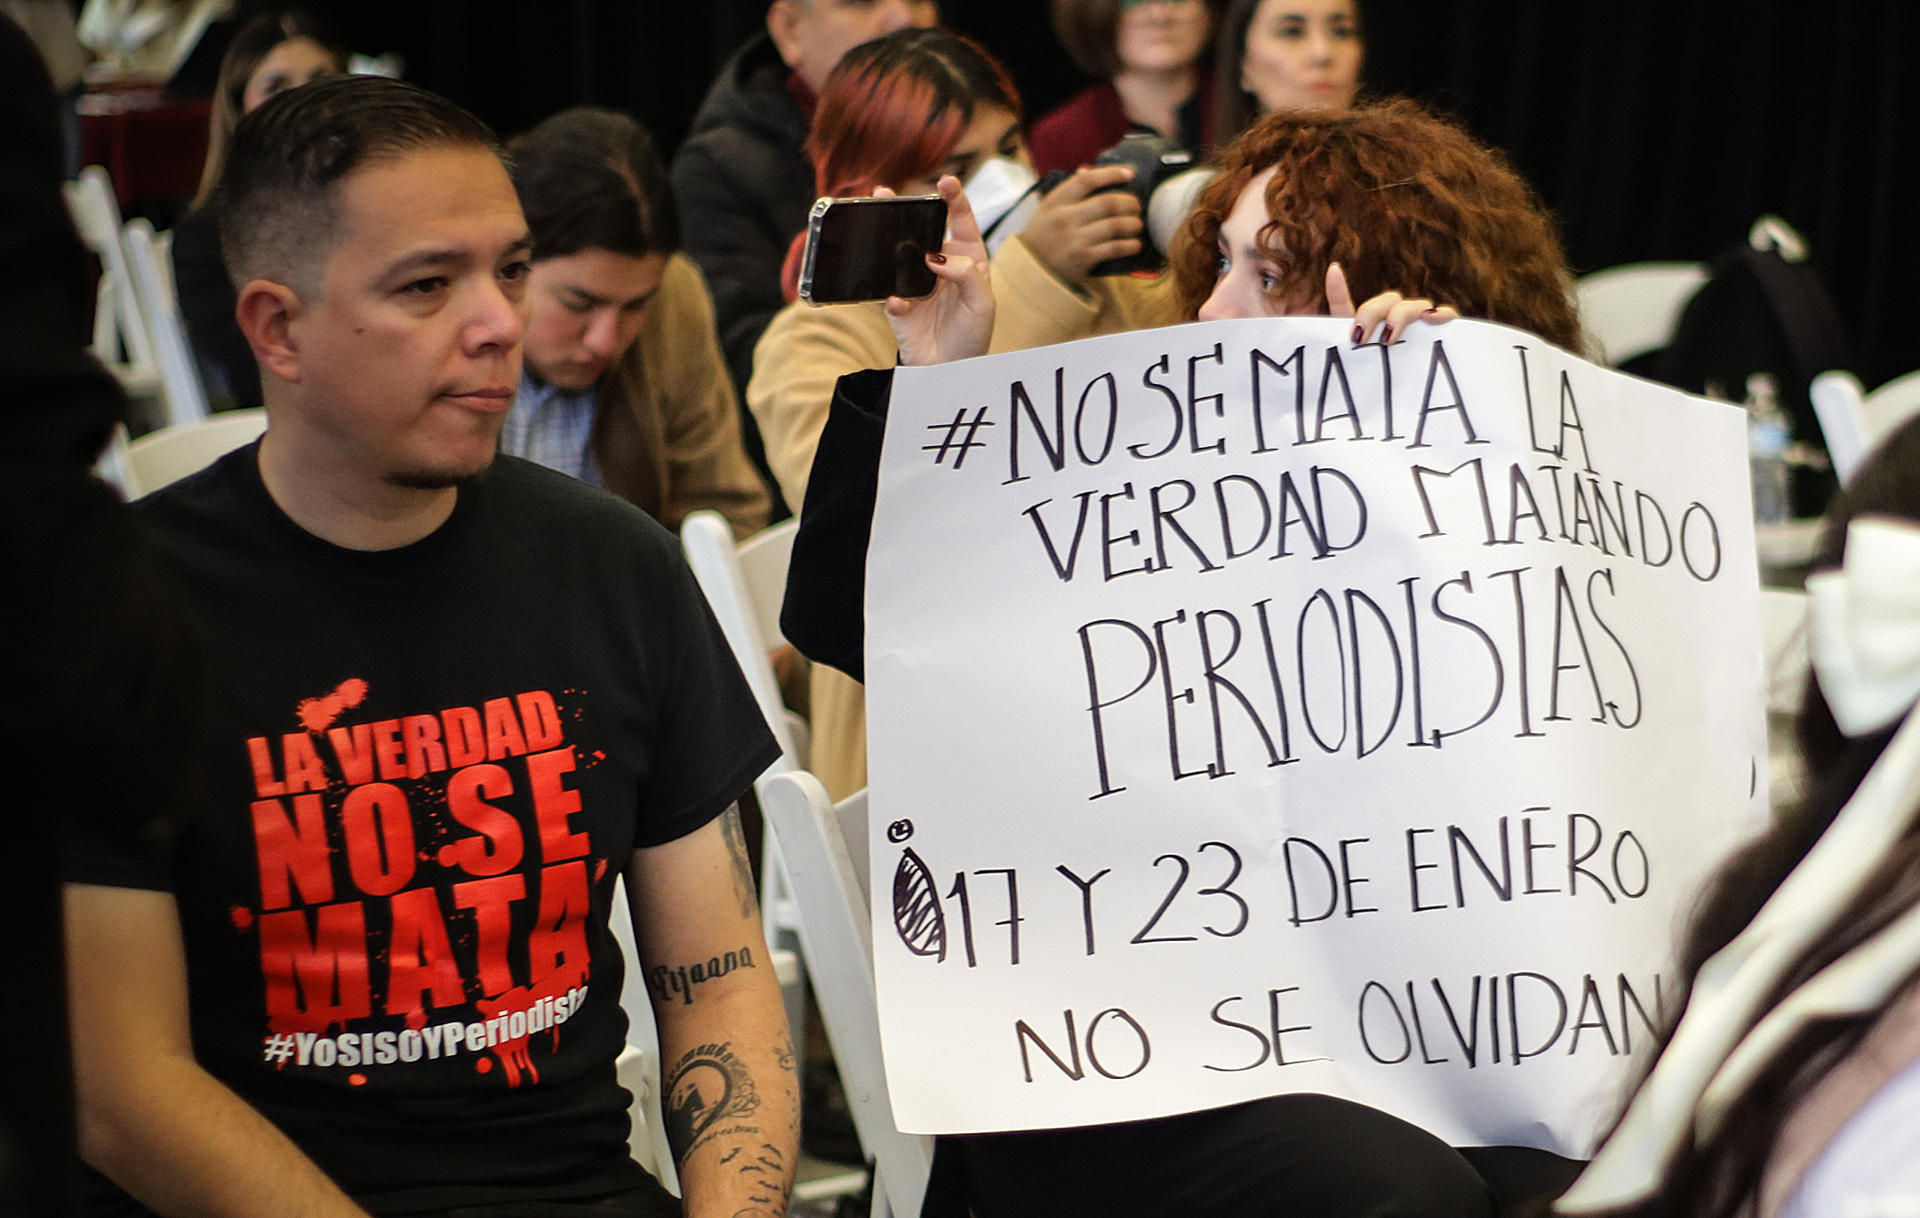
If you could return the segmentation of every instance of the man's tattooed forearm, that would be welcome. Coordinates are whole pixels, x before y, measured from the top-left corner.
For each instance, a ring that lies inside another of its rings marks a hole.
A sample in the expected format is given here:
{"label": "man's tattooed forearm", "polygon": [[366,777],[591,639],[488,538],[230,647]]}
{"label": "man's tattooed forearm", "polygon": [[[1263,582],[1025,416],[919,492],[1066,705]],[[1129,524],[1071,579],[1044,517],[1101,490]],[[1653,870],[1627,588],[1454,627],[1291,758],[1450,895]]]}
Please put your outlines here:
{"label": "man's tattooed forearm", "polygon": [[764,1142],[751,1151],[745,1163],[737,1170],[748,1179],[750,1190],[747,1200],[756,1208],[740,1210],[736,1217],[761,1213],[784,1214],[790,1193],[784,1154],[776,1145]]}
{"label": "man's tattooed forearm", "polygon": [[693,1150],[717,1133],[716,1125],[752,1115],[761,1105],[750,1072],[726,1043],[702,1045],[683,1055],[669,1070],[666,1083],[665,1118],[669,1141],[679,1161],[684,1161]]}
{"label": "man's tattooed forearm", "polygon": [[715,980],[739,969],[758,967],[751,948],[744,944],[738,948],[708,959],[687,964],[656,966],[645,971],[644,979],[655,1002],[668,1002],[677,997],[683,1004],[691,1005],[695,999],[695,987],[705,982]]}
{"label": "man's tattooed forearm", "polygon": [[736,804],[721,816],[721,825],[732,866],[732,875],[735,892],[743,916],[757,918],[759,914],[756,882],[742,826],[739,809]]}

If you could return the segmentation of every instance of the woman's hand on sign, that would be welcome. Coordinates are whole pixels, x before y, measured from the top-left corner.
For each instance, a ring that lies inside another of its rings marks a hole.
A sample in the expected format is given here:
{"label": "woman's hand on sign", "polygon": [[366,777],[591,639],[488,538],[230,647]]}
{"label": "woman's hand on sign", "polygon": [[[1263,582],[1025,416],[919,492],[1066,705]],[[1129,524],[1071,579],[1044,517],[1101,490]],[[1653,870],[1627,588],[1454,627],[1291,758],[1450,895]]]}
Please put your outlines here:
{"label": "woman's hand on sign", "polygon": [[1336,262],[1329,265],[1325,280],[1328,315],[1336,317],[1352,317],[1355,321],[1353,340],[1356,344],[1375,340],[1375,328],[1379,328],[1377,342],[1390,343],[1401,338],[1409,325],[1417,321],[1440,323],[1458,318],[1459,312],[1451,306],[1439,305],[1426,298],[1408,298],[1396,291],[1387,291],[1374,296],[1356,308],[1343,268]]}
{"label": "woman's hand on sign", "polygon": [[[885,306],[898,346],[902,366],[934,365],[986,353],[994,319],[994,303],[988,273],[987,253],[976,219],[958,178],[945,174],[936,186],[948,207],[948,234],[940,252],[928,255],[928,265],[938,280],[934,293],[921,299],[889,298]],[[884,187],[874,193],[891,194]]]}
{"label": "woman's hand on sign", "polygon": [[1143,227],[1139,200],[1133,194],[1117,189],[1135,175],[1131,166],[1108,165],[1080,169],[1044,195],[1022,235],[1045,265],[1070,286],[1083,286],[1095,266],[1112,258],[1128,257],[1140,252]]}

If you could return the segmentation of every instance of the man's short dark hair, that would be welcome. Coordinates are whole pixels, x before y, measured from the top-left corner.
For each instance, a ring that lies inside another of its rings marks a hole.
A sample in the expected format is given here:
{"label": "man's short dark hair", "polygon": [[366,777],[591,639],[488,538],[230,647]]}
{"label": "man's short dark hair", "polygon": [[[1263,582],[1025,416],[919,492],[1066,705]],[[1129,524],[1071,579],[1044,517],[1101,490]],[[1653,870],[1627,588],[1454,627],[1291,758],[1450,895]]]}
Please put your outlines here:
{"label": "man's short dark hair", "polygon": [[447,99],[406,83],[376,76],[337,76],[280,93],[244,117],[236,128],[215,198],[223,256],[236,287],[259,277],[311,290],[315,270],[333,247],[340,181],[366,164],[420,149],[473,146],[501,154],[495,135],[482,121]]}
{"label": "man's short dark hair", "polygon": [[677,219],[665,169],[647,129],[627,114],[591,107],[575,107],[553,115],[509,144],[511,174],[532,235],[534,260],[565,256],[596,247],[632,257],[675,252],[680,243]]}

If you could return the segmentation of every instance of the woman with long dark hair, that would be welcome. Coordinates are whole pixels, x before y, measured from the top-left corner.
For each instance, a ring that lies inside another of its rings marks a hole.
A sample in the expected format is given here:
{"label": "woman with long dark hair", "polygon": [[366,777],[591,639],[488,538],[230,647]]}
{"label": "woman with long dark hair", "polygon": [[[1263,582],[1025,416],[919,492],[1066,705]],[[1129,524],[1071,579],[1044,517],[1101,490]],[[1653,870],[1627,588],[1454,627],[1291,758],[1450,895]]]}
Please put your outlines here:
{"label": "woman with long dark hair", "polygon": [[212,203],[233,131],[243,116],[280,92],[346,71],[348,54],[316,20],[302,11],[291,10],[254,16],[237,31],[223,58],[210,112],[208,152],[193,206],[173,227],[172,258],[181,313],[215,409],[259,407],[262,400],[258,366],[234,319],[236,297],[218,241],[218,218]]}
{"label": "woman with long dark hair", "polygon": [[1221,22],[1215,48],[1216,114],[1222,141],[1229,139],[1263,116],[1287,109],[1345,110],[1356,104],[1365,45],[1358,0],[1233,0]]}
{"label": "woman with long dark hair", "polygon": [[1920,1193],[1920,943],[1914,934],[1920,889],[1920,724],[1910,712],[1920,693],[1920,604],[1913,595],[1920,568],[1920,423],[1908,423],[1876,451],[1834,501],[1810,588],[1812,670],[1797,735],[1810,783],[1807,799],[1780,812],[1771,830],[1728,863],[1702,901],[1683,949],[1682,972],[1691,982],[1690,1001],[1622,1121],[1563,1204],[1565,1213],[1758,1217],[1904,1213]]}
{"label": "woman with long dark hair", "polygon": [[1216,6],[1213,0],[1052,0],[1050,11],[1056,36],[1078,67],[1099,81],[1033,123],[1033,157],[1039,171],[1071,170],[1088,163],[1132,131],[1161,135],[1200,156],[1210,151],[1215,137],[1213,84],[1206,59]]}

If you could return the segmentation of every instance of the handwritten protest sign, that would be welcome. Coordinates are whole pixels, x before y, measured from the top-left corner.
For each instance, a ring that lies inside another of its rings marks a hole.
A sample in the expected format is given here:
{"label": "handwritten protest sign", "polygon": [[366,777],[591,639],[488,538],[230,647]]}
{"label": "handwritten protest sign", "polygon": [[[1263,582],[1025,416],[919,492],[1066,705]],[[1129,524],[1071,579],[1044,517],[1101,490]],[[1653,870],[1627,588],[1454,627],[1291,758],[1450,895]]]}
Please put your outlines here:
{"label": "handwritten protest sign", "polygon": [[867,635],[875,946],[884,1048],[897,1119],[911,1132],[964,1132],[1145,1118],[1300,1089],[1340,1095],[1397,1113],[1457,1144],[1512,1143],[1582,1153],[1677,992],[1669,945],[1705,874],[1764,809],[1753,769],[1764,748],[1757,596],[1742,413],[1588,364],[1520,331],[1474,321],[1422,327],[1393,347],[1351,345],[1341,321],[1276,319],[1195,324],[897,374],[869,560]]}

